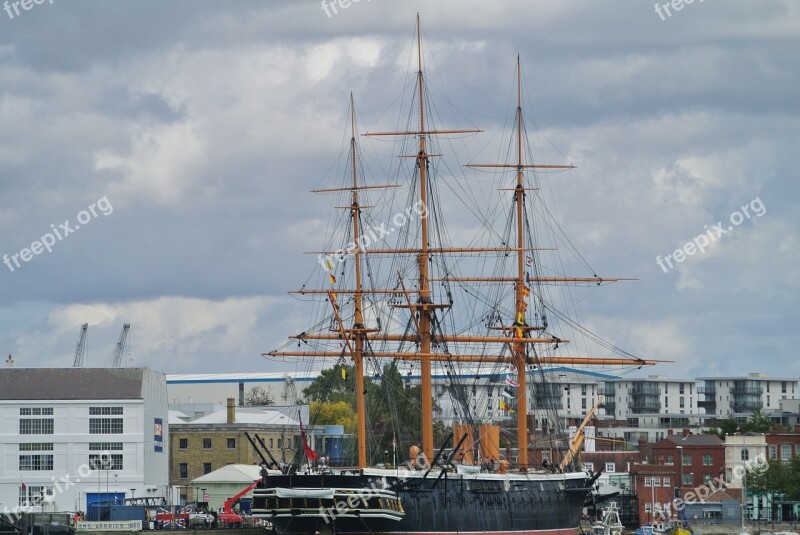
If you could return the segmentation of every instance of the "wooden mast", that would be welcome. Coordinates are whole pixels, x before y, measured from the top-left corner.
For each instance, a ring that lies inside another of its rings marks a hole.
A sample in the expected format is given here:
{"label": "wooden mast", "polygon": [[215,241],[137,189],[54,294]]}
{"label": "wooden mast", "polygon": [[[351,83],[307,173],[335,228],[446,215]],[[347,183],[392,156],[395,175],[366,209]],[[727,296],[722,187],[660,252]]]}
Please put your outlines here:
{"label": "wooden mast", "polygon": [[[365,328],[362,307],[362,291],[360,256],[360,247],[356,247],[354,253],[355,274],[354,315],[354,330],[359,331],[355,340],[355,347],[352,356],[355,365],[356,383],[357,442],[358,458],[358,466],[364,469],[367,465],[366,450],[366,421],[364,395],[364,377],[363,356]],[[351,116],[351,158],[353,186],[351,212],[354,243],[359,243],[360,231],[359,221],[360,213],[358,194],[358,182],[356,152],[356,135],[354,99],[351,92],[350,98]]]}
{"label": "wooden mast", "polygon": [[[419,119],[419,148],[418,157],[420,198],[425,214],[421,219],[421,250],[418,256],[419,268],[419,295],[418,300],[419,304],[431,303],[431,295],[429,279],[429,247],[427,217],[427,164],[424,103],[420,17],[417,13],[418,79]],[[431,377],[431,357],[420,357],[422,424],[422,451],[429,460],[433,459],[433,409]],[[419,321],[420,353],[428,355],[431,351],[431,320],[432,310],[428,307],[422,307],[419,311]],[[410,308],[410,313],[414,315],[414,310]]]}
{"label": "wooden mast", "polygon": [[[517,222],[517,280],[515,286],[515,308],[516,314],[514,325],[519,326],[526,326],[525,315],[525,259],[522,249],[525,245],[524,226],[524,192],[522,121],[521,78],[520,59],[518,54],[517,61],[517,94],[518,98],[517,115],[517,181],[515,195]],[[527,364],[526,360],[527,348],[522,344],[514,344],[515,365],[517,370],[517,416],[518,438],[518,464],[523,468],[528,468],[528,437],[527,414]]]}

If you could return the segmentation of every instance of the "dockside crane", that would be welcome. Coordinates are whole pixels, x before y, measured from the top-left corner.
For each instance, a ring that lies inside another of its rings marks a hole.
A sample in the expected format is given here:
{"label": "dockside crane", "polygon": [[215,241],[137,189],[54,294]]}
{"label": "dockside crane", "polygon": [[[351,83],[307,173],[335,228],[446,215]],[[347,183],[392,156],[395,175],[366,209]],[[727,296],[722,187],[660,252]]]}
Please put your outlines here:
{"label": "dockside crane", "polygon": [[74,360],[73,367],[82,367],[85,365],[86,349],[86,343],[88,327],[88,323],[82,324],[78,343],[77,342]]}
{"label": "dockside crane", "polygon": [[127,323],[123,325],[122,331],[114,352],[113,357],[112,367],[116,368],[118,367],[122,367],[123,363],[122,359],[126,342],[131,325]]}

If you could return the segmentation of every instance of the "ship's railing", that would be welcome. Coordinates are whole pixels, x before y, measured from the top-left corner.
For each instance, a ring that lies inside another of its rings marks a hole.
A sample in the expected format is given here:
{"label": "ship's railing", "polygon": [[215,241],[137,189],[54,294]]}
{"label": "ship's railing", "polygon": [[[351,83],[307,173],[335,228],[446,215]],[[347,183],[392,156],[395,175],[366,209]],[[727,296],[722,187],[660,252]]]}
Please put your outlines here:
{"label": "ship's railing", "polygon": [[376,516],[398,520],[405,514],[401,501],[394,492],[388,490],[365,487],[361,488],[300,489],[271,488],[254,490],[252,509],[253,516],[267,518],[286,516],[298,516],[328,518],[352,516]]}

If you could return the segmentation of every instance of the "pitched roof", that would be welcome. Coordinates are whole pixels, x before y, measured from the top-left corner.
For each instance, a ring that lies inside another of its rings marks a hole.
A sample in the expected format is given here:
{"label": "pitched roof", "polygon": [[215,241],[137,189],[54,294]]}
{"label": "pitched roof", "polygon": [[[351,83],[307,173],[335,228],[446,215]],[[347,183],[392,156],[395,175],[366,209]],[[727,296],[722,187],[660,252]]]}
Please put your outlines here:
{"label": "pitched roof", "polygon": [[716,434],[691,434],[685,437],[681,435],[669,435],[659,442],[655,446],[671,443],[682,446],[713,446],[722,445],[724,442]]}
{"label": "pitched roof", "polygon": [[257,465],[231,464],[218,469],[192,480],[192,484],[209,483],[239,483],[248,484],[260,478],[261,467]]}
{"label": "pitched roof", "polygon": [[142,399],[142,389],[146,368],[0,368],[0,400],[91,400],[114,399]]}
{"label": "pitched roof", "polygon": [[735,501],[740,502],[742,497],[741,495],[742,489],[727,488],[729,489],[720,489],[713,493],[703,500],[706,503],[719,503],[725,501]]}

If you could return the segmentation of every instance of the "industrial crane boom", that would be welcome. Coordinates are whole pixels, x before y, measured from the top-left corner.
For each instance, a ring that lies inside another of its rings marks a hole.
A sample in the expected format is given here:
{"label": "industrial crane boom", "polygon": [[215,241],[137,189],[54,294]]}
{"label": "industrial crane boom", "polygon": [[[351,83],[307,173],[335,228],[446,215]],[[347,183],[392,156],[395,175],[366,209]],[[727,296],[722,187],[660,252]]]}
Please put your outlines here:
{"label": "industrial crane boom", "polygon": [[127,340],[128,333],[130,329],[131,325],[127,323],[123,325],[123,328],[120,337],[115,349],[113,356],[113,360],[112,367],[117,368],[122,366],[122,357],[124,352],[124,348]]}
{"label": "industrial crane boom", "polygon": [[84,323],[81,327],[81,330],[78,343],[77,342],[74,360],[73,367],[80,367],[84,366],[84,362],[86,353],[86,342],[88,326],[88,323]]}

